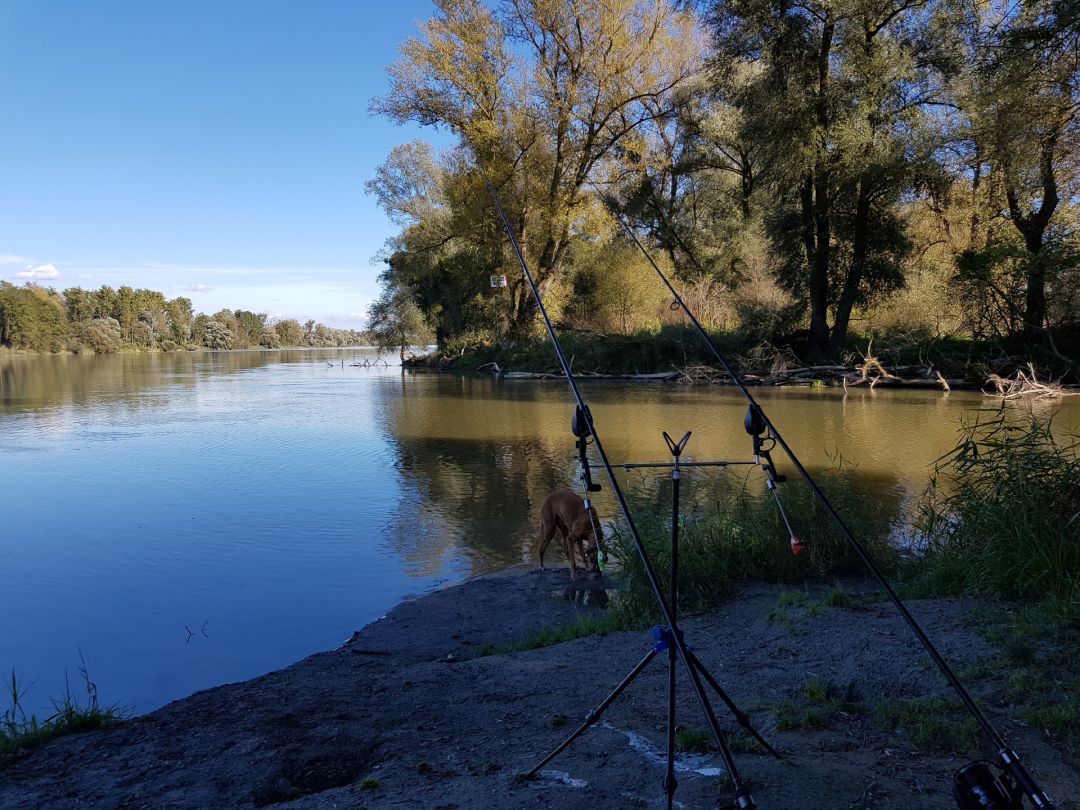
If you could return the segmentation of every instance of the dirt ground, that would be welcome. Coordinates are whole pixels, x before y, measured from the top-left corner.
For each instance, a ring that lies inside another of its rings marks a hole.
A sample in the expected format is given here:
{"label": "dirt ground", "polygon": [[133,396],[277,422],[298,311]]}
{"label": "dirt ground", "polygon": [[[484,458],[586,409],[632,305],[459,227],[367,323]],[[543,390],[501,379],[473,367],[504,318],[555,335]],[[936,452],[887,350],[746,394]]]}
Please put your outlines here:
{"label": "dirt ground", "polygon": [[[607,808],[662,807],[666,722],[667,654],[655,659],[590,729],[530,782],[520,777],[566,737],[652,647],[649,632],[609,633],[524,652],[490,653],[491,647],[518,641],[540,627],[562,625],[600,611],[605,581],[587,583],[591,591],[568,591],[567,571],[514,570],[476,579],[405,604],[358,632],[346,645],[253,680],[206,690],[110,729],[59,739],[0,770],[0,808],[216,808],[276,806],[286,808]],[[949,696],[950,692],[894,609],[884,602],[824,608],[825,585],[786,593],[777,586],[747,586],[722,610],[681,623],[695,653],[785,759],[778,761],[749,742],[720,702],[715,701],[721,727],[731,734],[737,767],[760,809],[923,810],[952,808],[951,773],[981,751],[952,754],[916,750],[904,733],[883,727],[876,706]],[[913,601],[909,607],[957,669],[984,670],[970,685],[985,710],[1063,810],[1080,808],[1080,781],[1072,761],[1004,704],[999,655],[978,631],[1001,607],[967,600]],[[676,807],[711,808],[732,799],[718,754],[679,754]],[[678,717],[683,729],[707,728],[684,672],[678,671]]]}

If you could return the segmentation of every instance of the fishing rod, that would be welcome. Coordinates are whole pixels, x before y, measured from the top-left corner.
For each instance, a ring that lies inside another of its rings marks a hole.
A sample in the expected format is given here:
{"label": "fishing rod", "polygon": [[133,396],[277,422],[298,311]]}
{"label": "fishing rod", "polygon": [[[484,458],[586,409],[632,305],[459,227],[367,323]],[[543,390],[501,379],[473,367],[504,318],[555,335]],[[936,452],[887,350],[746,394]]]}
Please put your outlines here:
{"label": "fishing rod", "polygon": [[[745,424],[747,432],[755,437],[755,452],[762,431],[779,446],[852,548],[879,584],[963,703],[995,746],[999,768],[1009,776],[1009,780],[998,780],[985,762],[976,761],[960,769],[954,776],[954,797],[961,810],[1022,810],[1022,792],[1037,810],[1053,810],[1055,803],[1036,783],[1019,758],[979,708],[961,681],[915,619],[864,546],[856,538],[833,505],[760,406],[741,377],[716,346],[668,278],[616,208],[613,200],[590,182],[591,186],[605,203],[610,213],[645,257],[671,294],[677,307],[682,309],[705,344],[749,403]],[[769,476],[772,485],[775,473],[774,469]]]}
{"label": "fishing rod", "polygon": [[477,157],[477,163],[483,175],[484,181],[514,252],[528,283],[563,372],[570,386],[577,405],[574,417],[574,430],[583,444],[586,435],[591,434],[594,446],[605,470],[613,494],[624,516],[648,581],[667,624],[671,643],[675,646],[726,766],[735,795],[735,807],[739,810],[754,810],[757,806],[747,786],[742,780],[728,744],[719,728],[719,724],[694,663],[694,656],[678,628],[672,607],[664,595],[644,544],[598,434],[592,417],[543,302],[539,291],[491,180],[481,161]]}

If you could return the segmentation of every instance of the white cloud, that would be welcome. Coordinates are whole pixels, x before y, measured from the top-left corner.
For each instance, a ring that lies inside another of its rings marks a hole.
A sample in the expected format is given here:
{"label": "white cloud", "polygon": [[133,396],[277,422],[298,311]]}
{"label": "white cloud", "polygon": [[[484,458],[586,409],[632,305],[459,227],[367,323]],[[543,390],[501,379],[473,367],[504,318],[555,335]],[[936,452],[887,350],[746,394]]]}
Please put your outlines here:
{"label": "white cloud", "polygon": [[187,287],[185,291],[196,293],[203,293],[210,292],[213,288],[206,284],[198,283],[199,284],[194,284]]}
{"label": "white cloud", "polygon": [[13,278],[36,280],[45,280],[57,278],[60,274],[56,267],[52,264],[46,264],[37,266],[28,266],[23,270],[14,274]]}

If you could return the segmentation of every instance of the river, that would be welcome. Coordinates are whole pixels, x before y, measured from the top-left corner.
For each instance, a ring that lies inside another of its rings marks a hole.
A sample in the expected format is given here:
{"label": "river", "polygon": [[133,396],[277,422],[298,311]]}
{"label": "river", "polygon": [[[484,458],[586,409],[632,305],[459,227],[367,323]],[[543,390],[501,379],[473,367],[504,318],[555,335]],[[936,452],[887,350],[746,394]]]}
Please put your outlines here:
{"label": "river", "polygon": [[[0,605],[0,676],[15,674],[28,690],[24,706],[42,716],[66,686],[82,698],[81,659],[105,704],[119,703],[141,713],[199,689],[248,678],[335,646],[401,600],[508,564],[531,561],[538,505],[549,491],[575,485],[576,458],[569,426],[572,402],[567,383],[410,373],[393,366],[371,367],[374,351],[350,349],[73,356],[0,356]],[[813,472],[844,459],[877,495],[873,509],[907,509],[924,489],[933,461],[954,446],[961,422],[995,403],[977,393],[788,387],[756,391],[767,413]],[[668,460],[661,432],[691,433],[687,459],[749,461],[751,443],[741,427],[746,403],[730,388],[587,381],[582,384],[608,455],[615,463]],[[1080,432],[1079,396],[1055,406],[1058,431]],[[663,474],[619,473],[630,492]],[[596,502],[605,517],[613,511],[607,485]],[[708,486],[706,476],[691,477],[683,487]],[[747,467],[723,474],[746,477]]]}

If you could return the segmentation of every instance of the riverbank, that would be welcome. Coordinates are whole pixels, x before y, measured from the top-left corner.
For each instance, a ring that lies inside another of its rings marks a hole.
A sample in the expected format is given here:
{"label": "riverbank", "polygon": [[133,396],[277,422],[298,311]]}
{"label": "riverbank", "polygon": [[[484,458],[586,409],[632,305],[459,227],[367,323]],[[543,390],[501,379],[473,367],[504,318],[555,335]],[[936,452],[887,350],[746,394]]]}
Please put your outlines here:
{"label": "riverbank", "polygon": [[[747,383],[765,385],[813,385],[907,387],[941,390],[974,389],[999,392],[1013,382],[1033,381],[1039,395],[1056,386],[1080,384],[1080,366],[1055,350],[1009,351],[1001,345],[953,338],[853,337],[849,347],[830,358],[815,358],[799,336],[771,341],[751,338],[735,333],[715,333],[710,337]],[[670,381],[699,384],[732,382],[697,333],[685,328],[666,326],[658,332],[626,335],[564,330],[560,337],[566,355],[578,377]],[[433,352],[407,361],[407,367],[445,371],[477,372],[526,378],[561,377],[562,371],[547,337],[522,341],[506,347],[479,340],[457,339]]]}
{"label": "riverbank", "polygon": [[[517,779],[563,739],[650,648],[646,631],[607,633],[524,652],[498,652],[536,630],[601,616],[605,581],[587,583],[590,598],[571,590],[565,569],[541,573],[522,567],[472,580],[402,605],[355,634],[346,645],[256,679],[207,690],[115,727],[60,739],[23,757],[0,772],[0,808],[189,808],[277,806],[303,808],[660,807],[667,666],[653,662],[594,728],[552,763],[540,781]],[[875,600],[867,583],[847,583],[841,600],[832,582],[795,589],[749,584],[719,610],[682,623],[697,653],[770,742],[786,755],[781,763],[762,753],[741,732],[732,736],[738,765],[761,808],[927,808],[950,807],[950,773],[982,752],[977,736],[893,608]],[[1009,678],[1017,672],[980,630],[1008,620],[1009,607],[976,600],[918,600],[910,608],[959,670],[998,728],[1007,736],[1063,810],[1080,807],[1077,764],[1017,708]],[[681,754],[678,798],[686,807],[709,807],[726,790],[718,755]],[[679,712],[688,748],[705,726],[682,677]],[[727,714],[719,712],[724,729],[739,731]]]}

